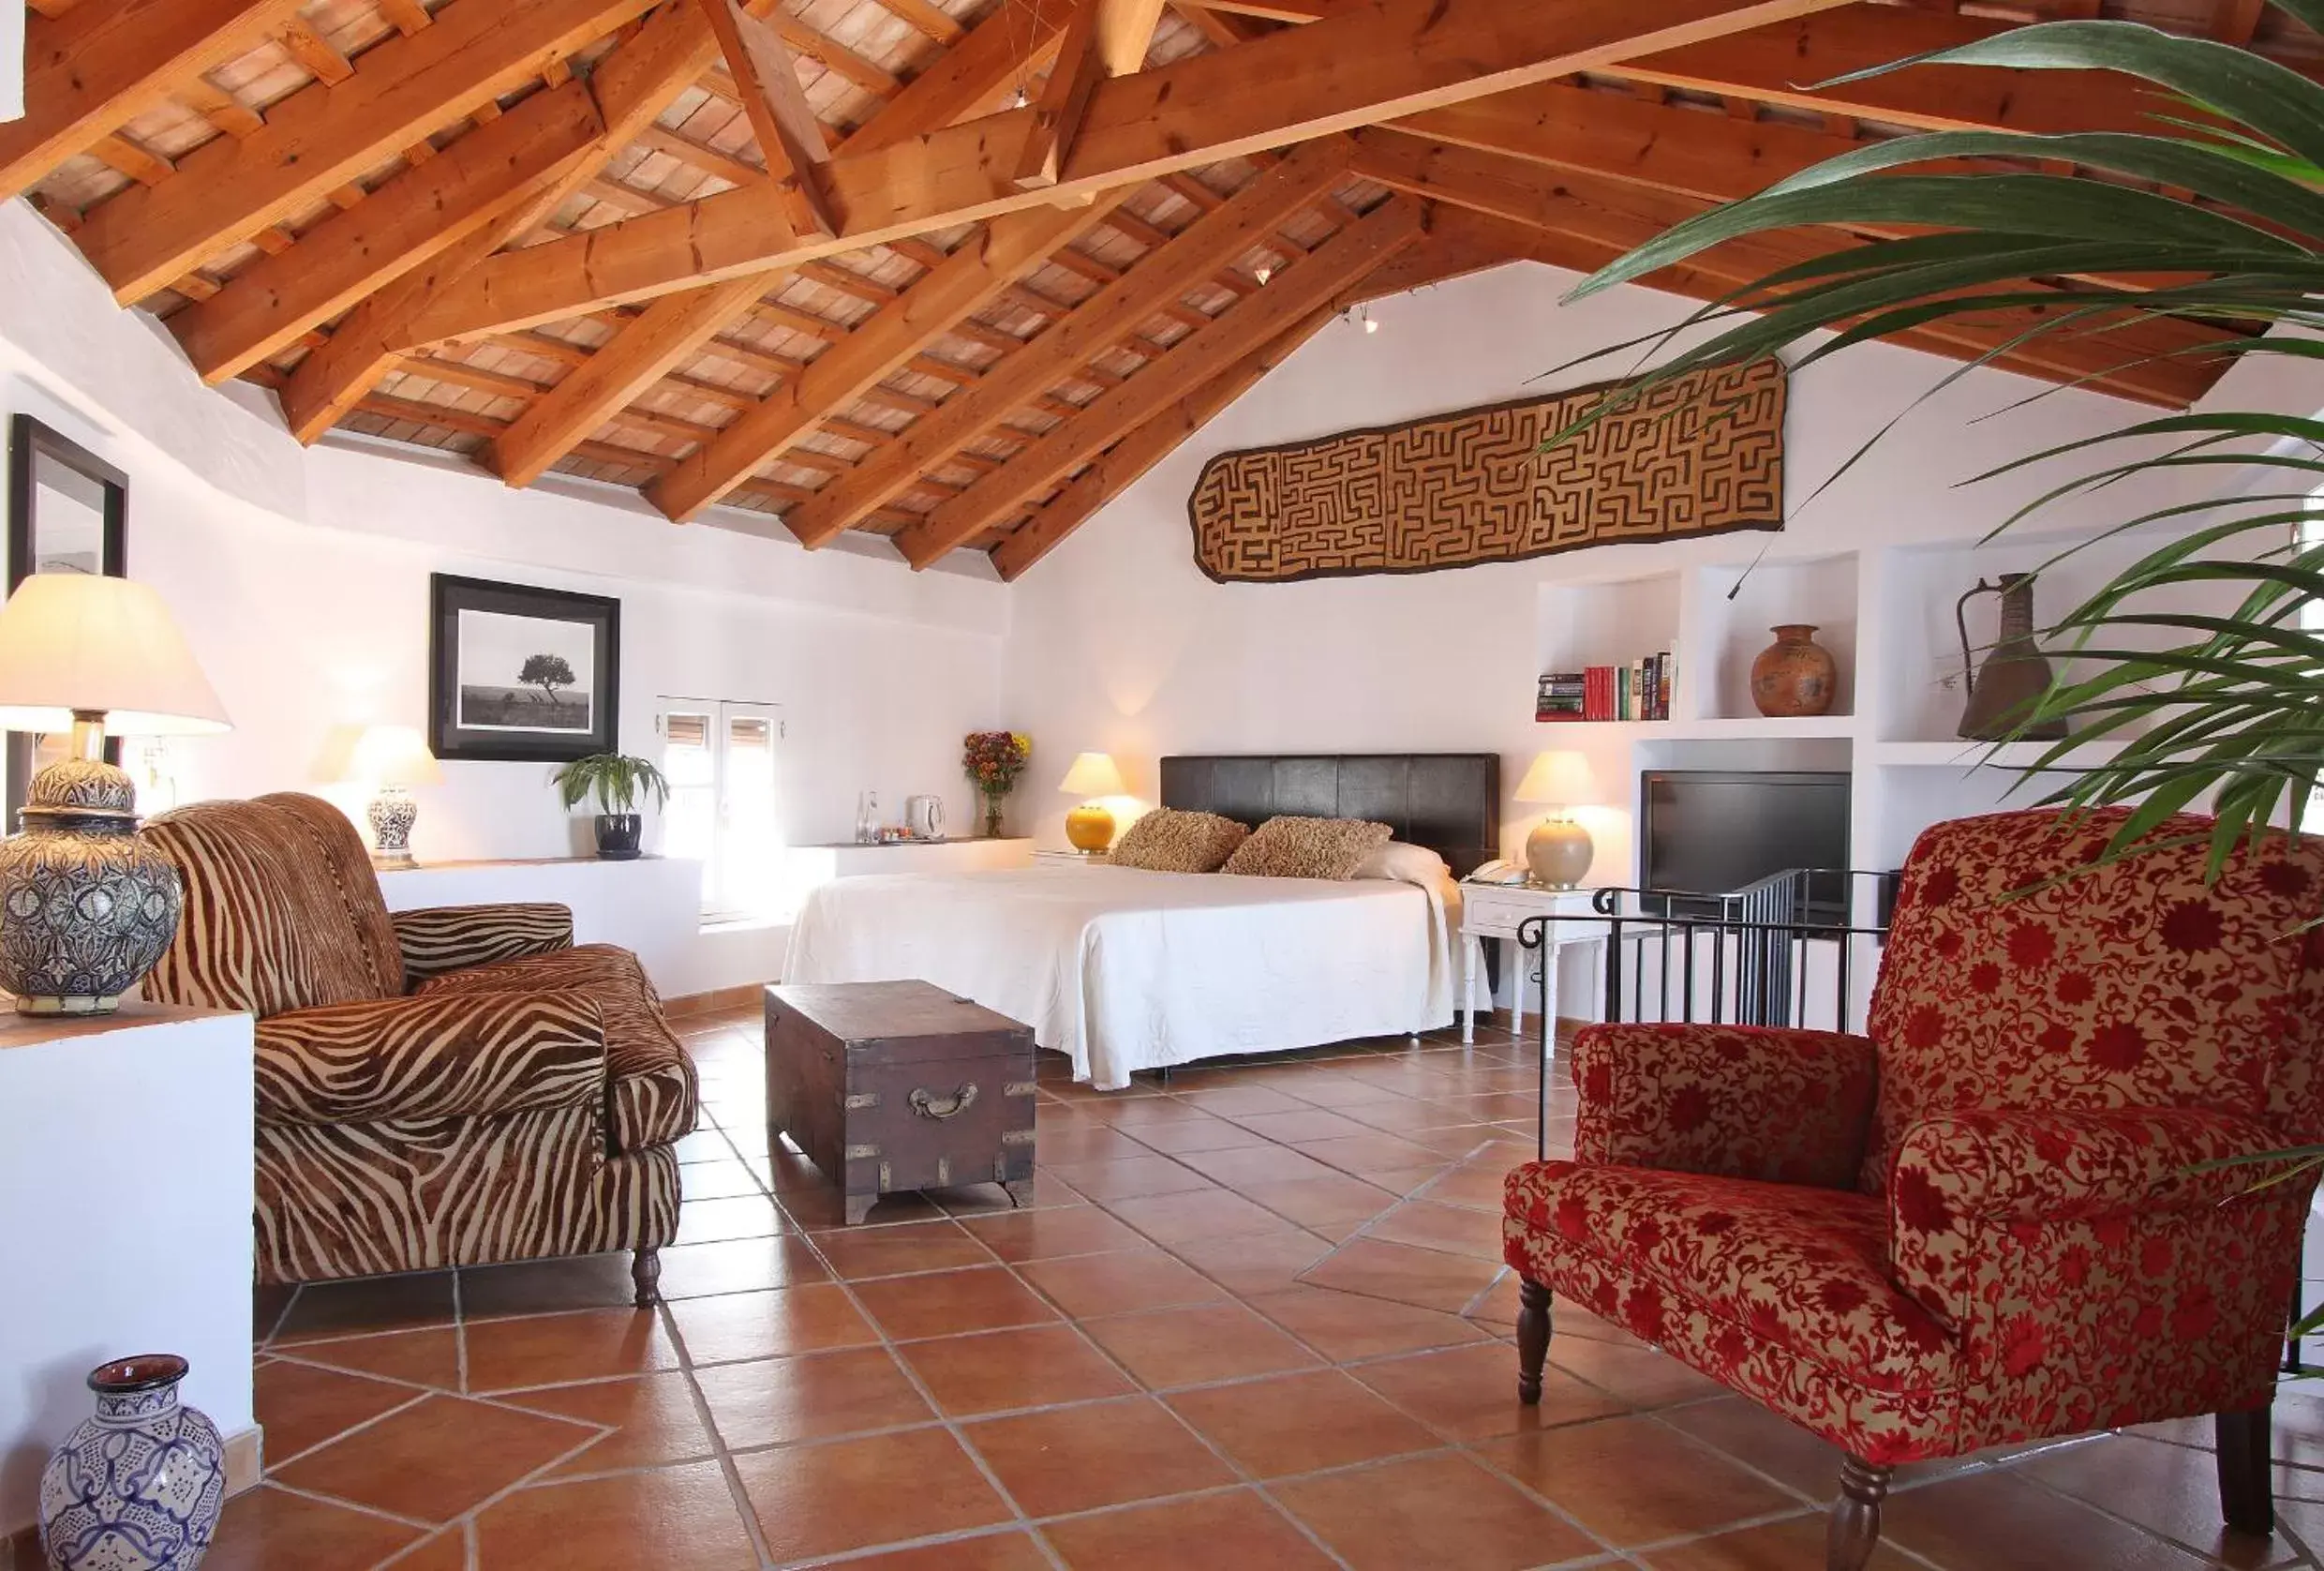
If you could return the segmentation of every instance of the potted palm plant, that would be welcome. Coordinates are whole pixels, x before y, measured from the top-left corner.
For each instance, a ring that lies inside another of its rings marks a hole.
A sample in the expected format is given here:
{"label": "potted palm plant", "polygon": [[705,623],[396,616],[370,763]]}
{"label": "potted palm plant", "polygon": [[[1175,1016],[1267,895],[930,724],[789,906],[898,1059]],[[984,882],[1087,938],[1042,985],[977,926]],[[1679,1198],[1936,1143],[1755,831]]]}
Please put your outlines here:
{"label": "potted palm plant", "polygon": [[641,793],[651,793],[657,807],[667,806],[669,782],[654,765],[645,758],[608,753],[584,756],[565,764],[552,779],[568,812],[594,791],[599,810],[594,826],[598,857],[606,860],[634,860],[641,854],[642,815],[635,810]]}

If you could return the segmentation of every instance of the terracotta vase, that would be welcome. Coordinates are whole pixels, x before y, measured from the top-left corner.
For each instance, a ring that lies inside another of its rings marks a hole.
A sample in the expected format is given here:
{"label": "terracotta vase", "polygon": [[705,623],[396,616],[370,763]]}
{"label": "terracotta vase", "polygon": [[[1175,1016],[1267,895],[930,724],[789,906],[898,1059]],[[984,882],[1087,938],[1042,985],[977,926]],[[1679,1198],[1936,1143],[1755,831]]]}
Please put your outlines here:
{"label": "terracotta vase", "polygon": [[1836,664],[1831,654],[1812,640],[1816,626],[1806,624],[1782,624],[1772,629],[1778,640],[1755,657],[1750,669],[1750,693],[1760,714],[1775,719],[1822,715],[1829,710],[1836,695]]}

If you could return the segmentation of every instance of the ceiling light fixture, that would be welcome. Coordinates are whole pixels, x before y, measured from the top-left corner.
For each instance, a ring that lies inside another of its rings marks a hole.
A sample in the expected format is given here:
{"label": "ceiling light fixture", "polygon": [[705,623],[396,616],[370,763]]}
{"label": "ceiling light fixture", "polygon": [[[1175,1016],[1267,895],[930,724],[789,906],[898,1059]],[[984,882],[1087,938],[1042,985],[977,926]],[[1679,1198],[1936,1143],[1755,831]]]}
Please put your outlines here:
{"label": "ceiling light fixture", "polygon": [[1262,263],[1255,268],[1254,275],[1259,284],[1264,286],[1270,281],[1274,271],[1271,265]]}

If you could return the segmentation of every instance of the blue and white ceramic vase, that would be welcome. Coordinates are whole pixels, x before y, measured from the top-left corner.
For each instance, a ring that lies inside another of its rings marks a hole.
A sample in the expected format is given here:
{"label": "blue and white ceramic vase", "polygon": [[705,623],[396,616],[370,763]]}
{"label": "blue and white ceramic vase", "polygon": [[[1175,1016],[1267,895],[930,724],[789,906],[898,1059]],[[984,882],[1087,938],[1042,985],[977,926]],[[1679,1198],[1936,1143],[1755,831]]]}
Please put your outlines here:
{"label": "blue and white ceramic vase", "polygon": [[225,1485],[222,1442],[216,1426],[200,1411],[182,1405],[177,1389],[189,1370],[186,1359],[171,1354],[143,1354],[100,1366],[86,1377],[97,1408],[52,1456],[41,1476],[40,1503],[42,1538],[50,1564],[58,1571],[193,1571],[207,1551],[223,1506]]}

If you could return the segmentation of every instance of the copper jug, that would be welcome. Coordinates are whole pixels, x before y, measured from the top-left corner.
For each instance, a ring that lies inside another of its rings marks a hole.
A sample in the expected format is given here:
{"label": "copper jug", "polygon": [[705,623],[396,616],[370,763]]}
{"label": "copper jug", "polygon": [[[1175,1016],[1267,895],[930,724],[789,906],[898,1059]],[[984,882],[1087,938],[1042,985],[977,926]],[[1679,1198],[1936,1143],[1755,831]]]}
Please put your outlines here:
{"label": "copper jug", "polygon": [[[2019,724],[2053,683],[2052,668],[2034,642],[2034,574],[2004,574],[1995,583],[1982,580],[1957,602],[1957,627],[1960,639],[1969,696],[1957,733],[1963,739],[1998,741],[2015,737],[2038,741],[2057,741],[2067,735],[2064,718],[2057,717],[2020,730]],[[1998,593],[2002,599],[1999,636],[1977,669],[1966,627],[1965,609],[1969,601],[1981,593]]]}

